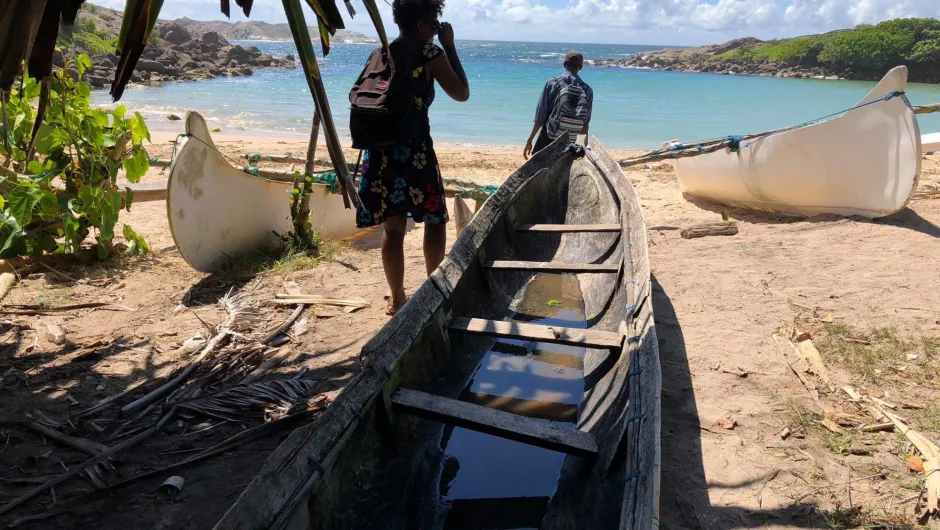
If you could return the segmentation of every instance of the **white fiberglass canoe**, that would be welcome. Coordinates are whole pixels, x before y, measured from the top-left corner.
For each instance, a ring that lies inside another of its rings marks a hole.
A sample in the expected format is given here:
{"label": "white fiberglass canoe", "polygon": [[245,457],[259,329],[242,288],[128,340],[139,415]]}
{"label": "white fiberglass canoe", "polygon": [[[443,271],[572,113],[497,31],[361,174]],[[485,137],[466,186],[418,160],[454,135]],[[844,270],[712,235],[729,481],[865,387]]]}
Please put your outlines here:
{"label": "white fiberglass canoe", "polygon": [[924,153],[931,153],[940,152],[940,132],[934,133],[923,135],[921,139],[922,144]]}
{"label": "white fiberglass canoe", "polygon": [[[248,174],[230,164],[216,149],[204,119],[198,113],[188,112],[186,119],[186,136],[171,167],[168,183],[167,210],[172,235],[181,255],[194,268],[203,272],[212,272],[228,259],[239,254],[255,252],[273,247],[278,241],[273,233],[284,234],[292,230],[289,207],[291,183],[269,180]],[[355,211],[346,209],[342,195],[331,193],[326,185],[314,184],[310,202],[312,229],[326,239],[341,239],[357,234]]]}
{"label": "white fiberglass canoe", "polygon": [[[856,108],[830,120],[766,136],[753,142],[743,141],[739,151],[724,150],[709,154],[681,159],[678,163],[678,178],[681,191],[685,194],[726,204],[787,214],[806,215],[829,213],[877,218],[897,212],[907,205],[917,185],[922,155],[921,137],[917,122],[909,101],[904,94],[908,71],[904,66],[892,69],[858,105],[875,102],[860,108]],[[885,100],[891,93],[901,93],[895,97]]]}

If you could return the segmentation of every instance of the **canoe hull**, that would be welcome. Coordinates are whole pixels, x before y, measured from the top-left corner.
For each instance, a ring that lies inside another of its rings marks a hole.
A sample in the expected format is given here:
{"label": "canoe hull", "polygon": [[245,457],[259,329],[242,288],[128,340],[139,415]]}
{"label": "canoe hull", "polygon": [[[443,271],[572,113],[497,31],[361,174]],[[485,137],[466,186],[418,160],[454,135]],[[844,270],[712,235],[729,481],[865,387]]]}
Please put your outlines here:
{"label": "canoe hull", "polygon": [[[472,219],[443,262],[403,308],[362,349],[363,371],[353,379],[316,424],[298,429],[280,447],[216,528],[252,528],[294,519],[296,510],[307,511],[305,526],[324,529],[345,528],[419,529],[444,527],[451,505],[441,490],[447,450],[444,424],[403,413],[392,404],[392,396],[400,387],[458,400],[496,339],[486,335],[454,332],[448,328],[459,316],[512,322],[525,308],[523,295],[541,273],[534,270],[493,270],[492,260],[518,260],[611,265],[612,271],[570,273],[582,299],[587,330],[622,336],[622,348],[585,347],[583,351],[583,395],[578,396],[575,428],[593,436],[597,446],[596,457],[565,456],[551,500],[519,499],[546,508],[524,526],[551,528],[650,529],[658,526],[660,391],[658,347],[653,323],[646,235],[639,202],[616,164],[596,141],[586,157],[578,159],[560,140],[536,155],[505,182]],[[533,224],[616,224],[621,230],[602,233],[526,233],[518,228]],[[494,516],[486,510],[476,510],[477,515]]]}
{"label": "canoe hull", "polygon": [[[731,205],[795,215],[813,215],[827,213],[875,218],[892,214],[904,208],[911,198],[920,174],[921,140],[916,117],[907,98],[903,95],[848,112],[832,120],[768,136],[753,142],[743,142],[740,151],[725,150],[701,156],[682,159],[678,162],[678,178],[681,191],[689,196]],[[875,101],[895,92],[904,92],[907,79],[907,67],[898,67],[889,72],[860,104]]]}
{"label": "canoe hull", "polygon": [[[278,244],[275,234],[285,234],[292,230],[289,206],[291,183],[270,180],[250,175],[231,165],[216,149],[204,119],[197,112],[188,112],[186,119],[187,133],[171,166],[167,187],[167,213],[173,238],[183,258],[194,268],[202,272],[214,272],[233,256],[267,250]],[[342,239],[356,234],[355,213],[345,208],[341,195],[331,193],[325,185],[315,184],[310,203],[312,228],[328,239]]]}

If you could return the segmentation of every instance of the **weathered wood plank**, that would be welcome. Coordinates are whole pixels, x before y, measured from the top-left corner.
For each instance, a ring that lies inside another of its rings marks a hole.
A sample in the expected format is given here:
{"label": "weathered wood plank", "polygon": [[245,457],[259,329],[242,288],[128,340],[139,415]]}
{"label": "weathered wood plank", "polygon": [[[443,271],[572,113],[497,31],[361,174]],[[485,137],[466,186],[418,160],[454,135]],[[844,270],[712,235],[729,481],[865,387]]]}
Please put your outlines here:
{"label": "weathered wood plank", "polygon": [[400,389],[392,395],[391,401],[404,412],[417,416],[524,443],[576,456],[592,457],[597,455],[597,444],[591,434],[574,429],[563,427],[556,423],[533,419],[452,399],[407,389]]}
{"label": "weathered wood plank", "polygon": [[569,272],[572,273],[587,272],[602,273],[614,273],[618,272],[620,268],[620,264],[598,264],[555,262],[508,261],[504,260],[486,261],[483,266],[490,269],[505,270],[536,271],[563,273]]}
{"label": "weathered wood plank", "polygon": [[452,320],[448,327],[454,331],[498,337],[502,337],[593,348],[618,348],[622,345],[623,337],[619,333],[586,329],[532,324],[516,322],[457,317]]}
{"label": "weathered wood plank", "polygon": [[561,233],[566,232],[574,233],[587,232],[621,232],[621,226],[617,224],[531,224],[529,225],[522,225],[516,228],[516,231],[523,232],[557,232]]}

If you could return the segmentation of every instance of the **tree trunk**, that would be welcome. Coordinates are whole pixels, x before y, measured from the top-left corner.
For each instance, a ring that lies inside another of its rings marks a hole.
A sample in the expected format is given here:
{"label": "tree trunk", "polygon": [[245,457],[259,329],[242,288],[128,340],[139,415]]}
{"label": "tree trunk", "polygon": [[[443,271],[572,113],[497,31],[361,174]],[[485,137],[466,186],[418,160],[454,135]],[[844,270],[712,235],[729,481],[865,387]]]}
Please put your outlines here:
{"label": "tree trunk", "polygon": [[308,233],[307,223],[310,213],[309,209],[310,195],[312,191],[312,180],[315,169],[315,155],[320,126],[320,113],[315,109],[303,174],[299,179],[295,179],[295,188],[300,189],[301,193],[295,196],[291,209],[295,237],[300,242],[309,242],[314,234]]}

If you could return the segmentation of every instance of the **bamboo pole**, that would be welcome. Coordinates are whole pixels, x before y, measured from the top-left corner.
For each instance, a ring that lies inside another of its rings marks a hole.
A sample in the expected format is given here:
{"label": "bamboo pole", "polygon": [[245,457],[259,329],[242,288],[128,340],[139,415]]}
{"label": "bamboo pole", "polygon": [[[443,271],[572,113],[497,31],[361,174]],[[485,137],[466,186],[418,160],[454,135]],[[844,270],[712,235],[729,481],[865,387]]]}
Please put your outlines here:
{"label": "bamboo pole", "polygon": [[310,213],[310,195],[312,191],[312,179],[308,180],[308,176],[313,175],[315,164],[315,155],[320,126],[320,116],[319,111],[315,109],[304,169],[303,176],[294,180],[294,188],[300,188],[302,183],[302,192],[293,198],[291,211],[294,227],[294,235],[304,241],[310,241],[312,234],[308,234],[307,223]]}
{"label": "bamboo pole", "polygon": [[307,82],[313,96],[315,106],[321,117],[325,131],[327,147],[342,190],[345,204],[348,208],[351,202],[358,207],[359,199],[346,163],[324,87],[301,5],[299,0],[282,0],[285,11],[294,41]]}

